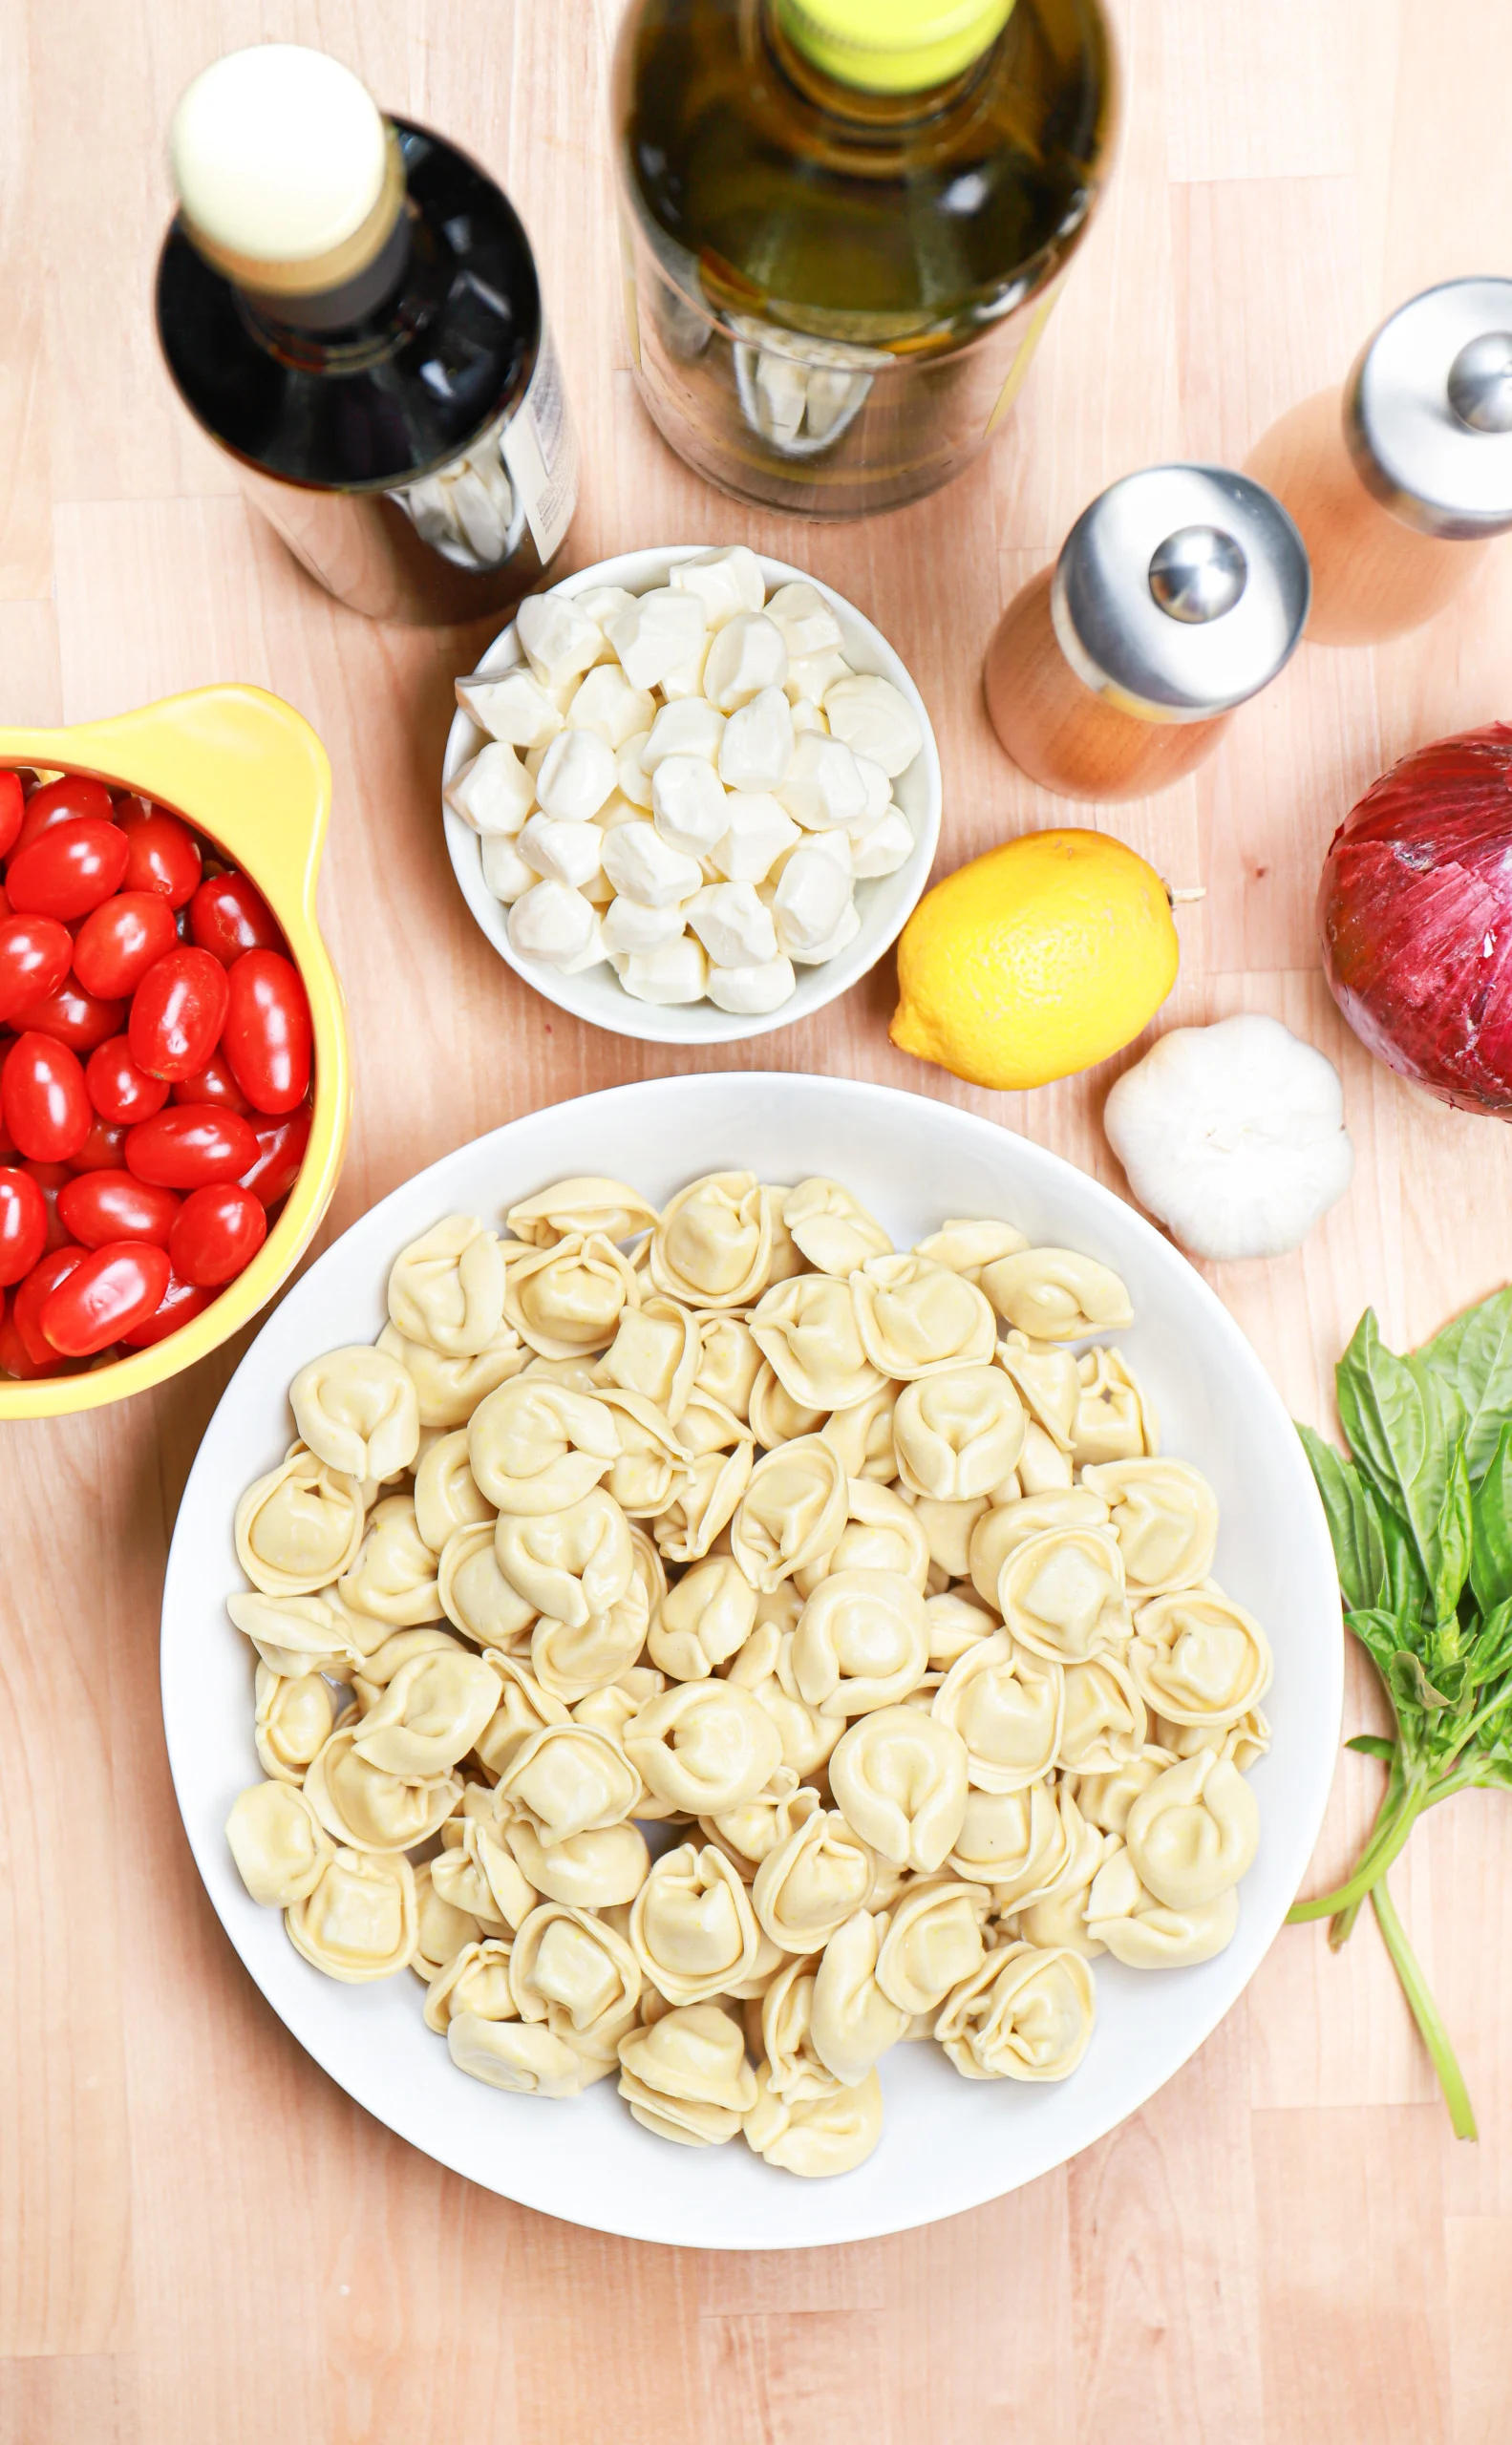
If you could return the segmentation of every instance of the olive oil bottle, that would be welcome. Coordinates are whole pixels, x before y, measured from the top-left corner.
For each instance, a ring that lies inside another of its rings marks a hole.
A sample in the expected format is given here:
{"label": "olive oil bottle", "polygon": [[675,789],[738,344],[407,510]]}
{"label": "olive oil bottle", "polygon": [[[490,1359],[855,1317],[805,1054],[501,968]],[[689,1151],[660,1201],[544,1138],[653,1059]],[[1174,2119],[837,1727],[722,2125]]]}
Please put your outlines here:
{"label": "olive oil bottle", "polygon": [[631,0],[616,51],[614,101],[628,329],[640,393],[665,438],[697,471],[737,498],[818,518],[868,514],[926,495],[962,471],[1004,423],[1104,176],[1114,103],[1109,37],[1099,0]]}

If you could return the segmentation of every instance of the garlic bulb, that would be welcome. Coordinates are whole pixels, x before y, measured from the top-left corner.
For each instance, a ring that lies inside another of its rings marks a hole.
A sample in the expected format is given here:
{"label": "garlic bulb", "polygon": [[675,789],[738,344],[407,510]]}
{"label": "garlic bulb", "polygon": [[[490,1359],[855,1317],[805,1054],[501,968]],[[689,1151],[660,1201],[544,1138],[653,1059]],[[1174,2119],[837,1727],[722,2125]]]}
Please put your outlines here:
{"label": "garlic bulb", "polygon": [[1104,1111],[1105,1131],[1138,1198],[1195,1255],[1219,1260],[1277,1256],[1295,1248],[1351,1184],[1354,1149],[1344,1124],[1339,1075],[1330,1061],[1269,1016],[1246,1012],[1203,1028],[1174,1029],[1114,1085]]}

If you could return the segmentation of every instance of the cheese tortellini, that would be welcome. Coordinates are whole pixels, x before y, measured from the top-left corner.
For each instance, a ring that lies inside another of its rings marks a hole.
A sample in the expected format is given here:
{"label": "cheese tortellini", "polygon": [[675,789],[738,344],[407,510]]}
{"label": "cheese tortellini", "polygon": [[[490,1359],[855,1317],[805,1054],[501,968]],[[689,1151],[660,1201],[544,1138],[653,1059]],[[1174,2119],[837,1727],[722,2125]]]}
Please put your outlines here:
{"label": "cheese tortellini", "polygon": [[585,1171],[479,1215],[449,1215],[394,1257],[382,1333],[311,1357],[289,1388],[296,1440],[242,1496],[233,1533],[247,1586],[226,1600],[251,1667],[248,1781],[226,1819],[227,1846],[253,1902],[280,1911],[309,1966],[349,1985],[415,1972],[426,2022],[460,2072],[509,2095],[565,2100],[615,2092],[644,2131],[688,2148],[744,2141],[768,2166],[807,2179],[845,2174],[879,2146],[890,2049],[928,2037],[968,2079],[1067,2078],[1094,2041],[1097,1957],[1139,1970],[1201,1964],[1231,1941],[1262,1825],[1248,1772],[1266,1756],[1271,1653],[1263,1626],[1218,1584],[1218,1499],[1189,1460],[1161,1455],[1155,1407],[1114,1335],[1134,1324],[1127,1287],[1107,1265],[990,1217],[948,1221],[908,1243],[844,1183],[817,1174],[787,1186],[735,1169],[690,1180],[658,1205],[629,1182]]}

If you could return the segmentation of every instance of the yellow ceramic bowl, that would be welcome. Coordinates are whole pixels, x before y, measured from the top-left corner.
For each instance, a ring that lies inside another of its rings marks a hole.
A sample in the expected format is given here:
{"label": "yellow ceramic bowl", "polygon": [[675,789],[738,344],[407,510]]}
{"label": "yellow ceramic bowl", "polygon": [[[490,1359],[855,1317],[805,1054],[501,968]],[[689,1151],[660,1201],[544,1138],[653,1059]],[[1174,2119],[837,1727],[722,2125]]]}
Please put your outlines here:
{"label": "yellow ceramic bowl", "polygon": [[0,1420],[58,1414],[113,1402],[162,1382],[208,1353],[258,1312],[286,1280],[314,1234],[333,1194],[345,1149],[351,1101],[344,998],[315,917],[315,887],[330,809],[330,767],[317,734],[294,709],[264,691],[245,686],[216,686],[179,695],[109,720],[56,730],[0,729],[0,764],[84,774],[152,798],[183,817],[249,875],[280,922],[309,994],[314,1040],[314,1110],[304,1165],[268,1237],[251,1264],[202,1313],[158,1345],[90,1371],[27,1383],[0,1375]]}

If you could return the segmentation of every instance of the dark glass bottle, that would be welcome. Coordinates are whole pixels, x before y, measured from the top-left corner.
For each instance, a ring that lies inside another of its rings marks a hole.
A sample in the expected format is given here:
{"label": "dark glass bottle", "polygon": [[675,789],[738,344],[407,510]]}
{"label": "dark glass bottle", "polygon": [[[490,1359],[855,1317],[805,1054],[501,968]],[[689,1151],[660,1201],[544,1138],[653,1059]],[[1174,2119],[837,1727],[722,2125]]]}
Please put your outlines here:
{"label": "dark glass bottle", "polygon": [[[246,491],[308,569],[334,595],[371,616],[408,622],[462,621],[509,605],[539,585],[564,539],[576,502],[576,452],[559,368],[546,331],[533,254],[520,219],[500,187],[459,150],[425,129],[399,120],[384,123],[382,188],[354,239],[312,261],[258,260],[208,234],[198,220],[195,159],[175,155],[183,206],[165,239],[157,278],[158,332],[174,383],[197,420],[232,457]],[[265,81],[271,54],[293,53],[295,66],[322,56],[272,45],[216,63],[215,77],[249,59]]]}
{"label": "dark glass bottle", "polygon": [[862,515],[920,497],[960,473],[1006,419],[1070,256],[1085,230],[1103,178],[1113,109],[1110,42],[1099,0],[990,0],[962,38],[960,9],[873,0],[631,0],[617,47],[614,105],[632,350],[642,396],[670,444],[701,473],[739,498],[814,516]]}

